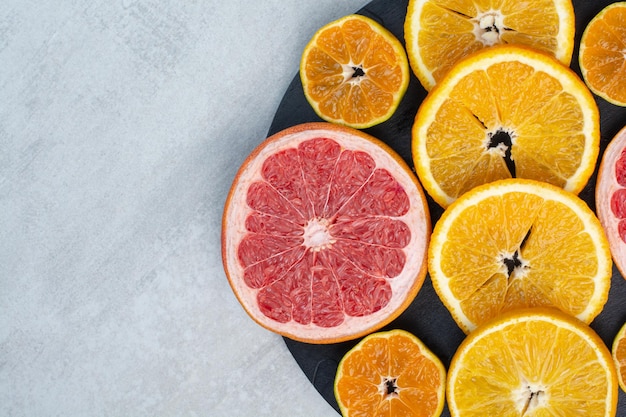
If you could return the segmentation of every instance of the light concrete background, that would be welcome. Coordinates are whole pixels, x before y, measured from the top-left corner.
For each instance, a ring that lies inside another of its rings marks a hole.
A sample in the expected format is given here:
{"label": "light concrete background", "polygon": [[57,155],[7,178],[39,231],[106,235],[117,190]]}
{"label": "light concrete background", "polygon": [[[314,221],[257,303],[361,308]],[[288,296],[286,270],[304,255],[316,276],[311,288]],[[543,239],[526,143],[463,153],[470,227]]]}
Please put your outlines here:
{"label": "light concrete background", "polygon": [[279,337],[259,327],[248,318],[232,294],[221,265],[220,250],[221,212],[230,183],[247,154],[264,138],[281,97],[297,71],[301,50],[318,26],[364,7],[366,0],[205,0],[71,0],[63,1],[5,0],[0,8],[0,416],[337,416],[307,380]]}

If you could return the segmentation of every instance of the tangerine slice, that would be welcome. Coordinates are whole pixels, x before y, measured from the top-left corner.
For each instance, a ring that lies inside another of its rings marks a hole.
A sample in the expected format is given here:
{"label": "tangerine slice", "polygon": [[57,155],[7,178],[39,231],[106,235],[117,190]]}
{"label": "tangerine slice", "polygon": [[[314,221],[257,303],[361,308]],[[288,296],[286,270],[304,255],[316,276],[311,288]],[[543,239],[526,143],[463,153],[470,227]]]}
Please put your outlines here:
{"label": "tangerine slice", "polygon": [[447,388],[447,402],[452,417],[513,416],[563,416],[614,417],[616,412],[618,399],[618,384],[616,372],[609,350],[597,334],[588,326],[576,319],[557,310],[541,308],[515,311],[503,315],[479,327],[462,342],[453,357],[448,371]]}
{"label": "tangerine slice", "polygon": [[618,332],[614,339],[612,346],[612,355],[615,365],[617,369],[617,373],[619,384],[622,390],[626,393],[626,322],[621,328]]}
{"label": "tangerine slice", "polygon": [[426,273],[426,252],[430,235],[430,216],[422,189],[405,162],[389,147],[377,139],[357,130],[328,123],[308,123],[289,128],[268,138],[251,153],[238,171],[226,201],[222,229],[222,254],[225,271],[236,296],[251,317],[266,328],[293,339],[313,343],[330,343],[359,337],[390,322],[408,306],[420,289]]}
{"label": "tangerine slice", "polygon": [[507,311],[524,307],[548,306],[557,308],[589,324],[603,309],[608,297],[612,273],[611,256],[608,243],[600,222],[585,202],[575,195],[547,183],[517,178],[497,181],[480,186],[465,194],[449,207],[435,225],[429,249],[429,271],[435,290],[461,329],[468,333],[484,322]]}
{"label": "tangerine slice", "polygon": [[582,35],[579,53],[579,62],[583,78],[589,87],[591,91],[613,104],[620,106],[626,106],[626,1],[612,3],[602,10],[589,22]]}
{"label": "tangerine slice", "polygon": [[353,14],[329,23],[318,30],[304,49],[300,65],[300,75],[305,97],[318,115],[324,120],[360,129],[369,127],[384,122],[393,115],[406,91],[410,77],[409,66],[404,47],[394,35],[376,21],[361,15]]}
{"label": "tangerine slice", "polygon": [[624,278],[626,278],[626,126],[624,126],[609,143],[603,155],[598,174],[596,184],[595,199],[597,215],[606,233],[614,262]]}
{"label": "tangerine slice", "polygon": [[575,22],[574,10],[570,0],[528,0],[523,2],[516,0],[410,0],[405,21],[405,42],[411,68],[426,90],[431,90],[458,61],[476,51],[500,44],[510,44],[523,45],[544,51],[552,55],[565,65],[570,63],[574,46]]}
{"label": "tangerine slice", "polygon": [[371,334],[362,340],[345,355],[339,363],[334,384],[334,393],[343,417],[358,416],[362,417],[391,416],[438,417],[444,408],[446,371],[443,365],[437,356],[416,336],[404,330],[397,329]]}

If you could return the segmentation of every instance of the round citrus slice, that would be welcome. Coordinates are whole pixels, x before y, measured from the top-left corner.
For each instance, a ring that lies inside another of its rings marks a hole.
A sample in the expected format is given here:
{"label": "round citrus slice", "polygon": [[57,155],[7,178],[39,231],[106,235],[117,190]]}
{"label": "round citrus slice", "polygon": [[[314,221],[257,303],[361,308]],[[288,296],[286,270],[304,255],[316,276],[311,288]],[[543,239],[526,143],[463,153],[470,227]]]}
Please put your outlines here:
{"label": "round citrus slice", "polygon": [[339,364],[334,384],[335,396],[343,417],[358,416],[362,417],[375,416],[405,416],[436,417],[440,415],[444,406],[446,373],[442,362],[417,337],[406,331],[397,329],[389,331],[371,334],[362,340],[343,357]]}
{"label": "round citrus slice", "polygon": [[462,196],[445,211],[433,230],[429,251],[429,270],[435,290],[462,330],[468,333],[484,322],[508,310],[525,307],[553,306],[589,324],[602,310],[608,297],[612,272],[612,265],[609,247],[600,223],[591,209],[578,196],[546,183],[523,179],[506,179],[480,186]]}
{"label": "round citrus slice", "polygon": [[577,75],[552,57],[525,47],[507,45],[484,49],[458,63],[426,98],[418,110],[412,130],[412,151],[416,170],[424,187],[437,203],[444,207],[475,186],[495,180],[513,177],[527,178],[551,183],[574,193],[580,192],[594,171],[599,151],[599,111],[592,95]]}
{"label": "round citrus slice", "polygon": [[407,89],[410,76],[409,66],[404,47],[394,35],[374,20],[360,15],[349,15],[323,26],[317,31],[305,48],[300,62],[300,74],[305,97],[319,116],[324,120],[356,128],[366,128],[387,121],[396,110]]}
{"label": "round citrus slice", "polygon": [[590,21],[582,35],[579,53],[579,63],[584,80],[594,93],[611,103],[620,106],[626,106],[626,2],[617,2],[607,6],[602,10]]}
{"label": "round citrus slice", "polygon": [[612,347],[612,355],[615,365],[617,369],[617,373],[619,384],[622,390],[626,392],[626,322],[618,332],[613,342]]}
{"label": "round citrus slice", "polygon": [[551,309],[529,309],[508,313],[480,327],[462,342],[452,359],[448,373],[447,386],[447,402],[452,417],[503,416],[579,416],[614,417],[617,409],[618,387],[616,372],[609,350],[600,338],[590,327],[570,316]]}
{"label": "round citrus slice", "polygon": [[222,228],[222,255],[225,271],[235,294],[249,315],[264,327],[295,340],[313,343],[331,343],[359,337],[390,322],[409,305],[421,287],[426,273],[426,254],[430,232],[430,218],[424,194],[416,178],[403,160],[384,143],[358,130],[322,122],[294,126],[269,137],[250,154],[237,173],[225,204]]}
{"label": "round citrus slice", "polygon": [[626,125],[609,143],[603,155],[597,177],[595,201],[597,215],[606,233],[614,261],[622,276],[626,278]]}
{"label": "round citrus slice", "polygon": [[436,85],[459,60],[473,52],[499,44],[515,44],[524,45],[550,53],[566,66],[570,63],[574,46],[575,22],[574,10],[570,0],[530,0],[524,1],[510,0],[410,0],[405,21],[405,41],[411,68],[427,91]]}

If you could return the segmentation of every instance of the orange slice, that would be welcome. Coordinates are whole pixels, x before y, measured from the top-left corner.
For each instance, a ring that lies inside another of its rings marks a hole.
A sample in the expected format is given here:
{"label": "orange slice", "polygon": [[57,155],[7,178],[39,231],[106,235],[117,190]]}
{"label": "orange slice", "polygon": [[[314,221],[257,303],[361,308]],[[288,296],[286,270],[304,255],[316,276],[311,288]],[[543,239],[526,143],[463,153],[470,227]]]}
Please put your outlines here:
{"label": "orange slice", "polygon": [[607,301],[612,273],[611,254],[601,224],[585,202],[573,194],[546,183],[523,179],[507,179],[480,186],[462,196],[446,210],[434,228],[429,249],[429,270],[435,290],[460,327],[467,334],[483,323],[505,311],[524,307],[553,306],[589,324],[601,311]]}
{"label": "orange slice", "polygon": [[574,10],[570,0],[528,0],[523,2],[515,0],[410,0],[405,21],[405,40],[411,68],[427,91],[433,88],[459,60],[475,51],[499,44],[515,44],[524,45],[547,52],[566,65],[570,63],[574,45],[575,23]]}
{"label": "orange slice", "polygon": [[440,415],[444,406],[446,372],[442,362],[415,335],[403,330],[373,333],[365,338],[345,355],[339,364],[334,385],[335,395],[343,417],[396,416],[435,417]]}
{"label": "orange slice", "polygon": [[626,125],[609,143],[603,155],[599,169],[596,184],[595,199],[597,215],[604,229],[608,239],[613,259],[622,276],[626,279]]}
{"label": "orange slice", "polygon": [[618,397],[618,385],[616,371],[609,351],[597,334],[589,327],[572,317],[550,309],[533,309],[518,311],[503,315],[479,328],[463,341],[452,359],[447,378],[447,403],[452,417],[505,416],[563,416],[614,417],[616,412]]}
{"label": "orange slice", "polygon": [[358,130],[327,123],[309,123],[286,129],[268,138],[250,154],[238,171],[226,200],[222,226],[222,258],[226,274],[235,294],[248,314],[264,327],[293,339],[311,343],[332,343],[362,336],[389,323],[409,305],[421,287],[426,273],[426,254],[430,232],[430,219],[426,199],[417,179],[403,160],[383,142]]}
{"label": "orange slice", "polygon": [[305,97],[319,116],[324,120],[357,128],[366,128],[383,122],[390,118],[397,108],[408,86],[410,72],[404,47],[394,35],[374,20],[360,15],[349,15],[323,26],[317,31],[305,48],[300,62],[300,74]]}
{"label": "orange slice", "polygon": [[617,2],[607,6],[590,21],[582,35],[579,53],[579,63],[584,80],[592,91],[609,102],[619,106],[626,106],[626,2]]}
{"label": "orange slice", "polygon": [[612,355],[615,365],[617,369],[617,373],[619,384],[622,390],[626,392],[626,322],[618,332],[613,342],[612,347]]}
{"label": "orange slice", "polygon": [[484,49],[458,63],[426,98],[418,110],[412,130],[412,149],[415,168],[424,187],[437,203],[444,207],[475,186],[500,179],[515,177],[527,178],[551,183],[574,193],[580,192],[594,172],[600,144],[599,112],[593,96],[575,73],[550,56],[525,47],[507,45]]}

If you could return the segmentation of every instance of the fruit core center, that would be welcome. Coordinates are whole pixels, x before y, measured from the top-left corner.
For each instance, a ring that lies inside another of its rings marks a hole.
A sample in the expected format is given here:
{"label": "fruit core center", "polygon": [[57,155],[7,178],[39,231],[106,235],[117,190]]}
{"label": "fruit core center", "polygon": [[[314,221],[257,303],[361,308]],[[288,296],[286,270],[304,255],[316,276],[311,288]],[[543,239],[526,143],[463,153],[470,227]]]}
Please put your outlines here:
{"label": "fruit core center", "polygon": [[521,416],[532,415],[534,414],[534,410],[544,405],[546,401],[546,393],[544,389],[537,387],[533,387],[530,385],[528,385],[522,389],[521,398],[521,403],[523,406]]}
{"label": "fruit core center", "polygon": [[499,259],[502,264],[506,269],[506,272],[509,279],[514,279],[523,276],[527,271],[529,267],[528,263],[520,255],[520,253],[517,249],[514,253],[501,254]]}
{"label": "fruit core center", "polygon": [[487,133],[486,145],[487,151],[499,155],[504,159],[508,169],[510,172],[512,177],[515,177],[516,170],[515,169],[515,164],[511,152],[513,142],[515,138],[515,134],[512,132],[503,128],[500,128],[494,132]]}
{"label": "fruit core center", "polygon": [[480,14],[471,20],[474,24],[474,34],[478,40],[486,46],[490,46],[501,43],[501,35],[505,30],[512,30],[504,26],[504,18],[500,11],[495,10],[491,10]]}
{"label": "fruit core center", "polygon": [[344,81],[353,84],[358,84],[365,78],[366,74],[365,70],[362,65],[350,63],[343,65],[343,71]]}
{"label": "fruit core center", "polygon": [[355,78],[360,77],[365,75],[365,73],[362,68],[363,67],[355,66],[351,68],[353,69],[352,79],[353,78]]}
{"label": "fruit core center", "polygon": [[380,391],[386,399],[387,398],[397,396],[399,391],[399,388],[397,384],[397,378],[391,377],[385,377],[382,382],[380,388],[379,386]]}
{"label": "fruit core center", "polygon": [[304,228],[304,233],[303,237],[304,241],[304,245],[313,251],[320,251],[329,248],[335,241],[331,234],[329,229],[330,223],[326,218],[315,218],[308,221]]}

